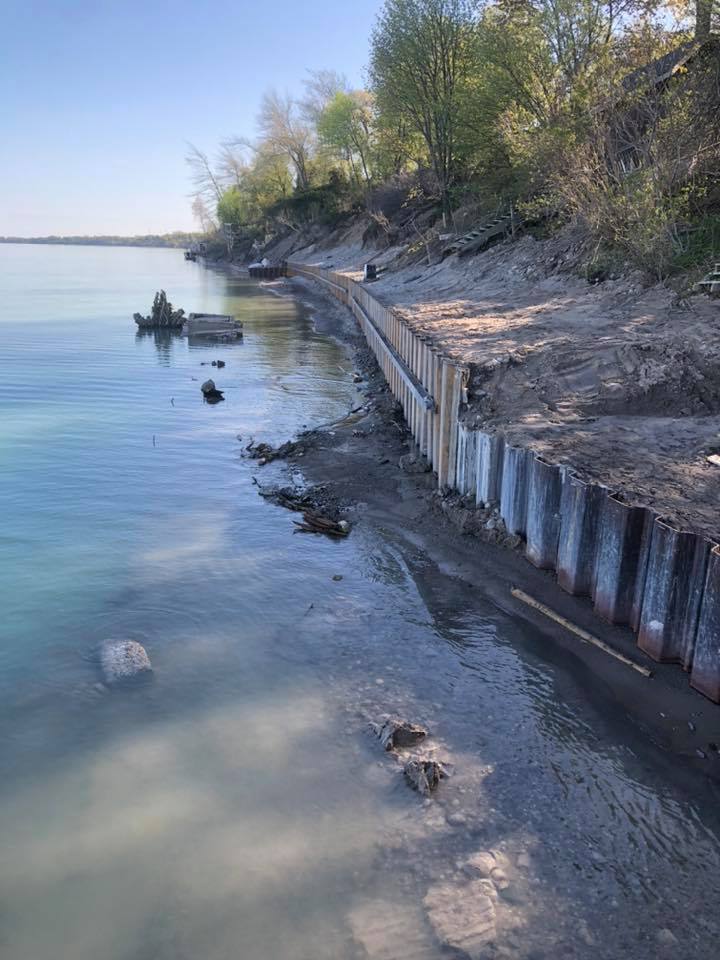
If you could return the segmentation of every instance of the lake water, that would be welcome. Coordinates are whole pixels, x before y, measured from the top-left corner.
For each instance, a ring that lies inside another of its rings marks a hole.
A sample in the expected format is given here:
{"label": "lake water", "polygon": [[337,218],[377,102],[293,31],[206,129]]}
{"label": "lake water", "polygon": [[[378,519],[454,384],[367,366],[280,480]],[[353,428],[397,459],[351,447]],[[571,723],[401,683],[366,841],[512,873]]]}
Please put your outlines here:
{"label": "lake water", "polygon": [[[511,879],[497,903],[498,936],[487,957],[655,957],[655,930],[668,927],[682,940],[673,957],[712,957],[717,935],[718,845],[712,793],[693,801],[665,783],[660,770],[558,670],[522,649],[528,629],[430,572],[422,553],[359,522],[346,542],[292,535],[292,515],[261,500],[252,481],[257,465],[241,456],[251,436],[274,442],[343,415],[358,397],[340,347],[316,332],[305,308],[233,276],[183,261],[180,251],[3,245],[0,249],[0,505],[0,722],[0,956],[5,960],[344,960],[441,957],[421,908],[428,889],[468,881],[459,865],[472,851],[494,848]],[[431,725],[457,769],[438,800],[425,803],[412,793],[367,730],[365,718],[393,708]],[[178,337],[137,336],[131,313],[146,310],[158,286],[186,310],[234,313],[244,321],[245,339],[228,346],[195,346]],[[95,647],[107,637],[135,638],[147,648],[155,669],[153,682],[122,690],[99,689]],[[199,384],[212,374],[227,402],[204,405]],[[262,477],[280,479],[284,468],[273,464]]]}

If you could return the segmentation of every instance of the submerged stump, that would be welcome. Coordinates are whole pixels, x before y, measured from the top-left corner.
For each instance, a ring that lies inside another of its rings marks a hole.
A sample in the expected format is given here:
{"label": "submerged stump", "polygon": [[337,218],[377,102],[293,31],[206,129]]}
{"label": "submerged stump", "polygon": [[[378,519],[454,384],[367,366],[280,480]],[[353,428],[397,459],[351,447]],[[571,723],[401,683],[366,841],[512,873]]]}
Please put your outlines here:
{"label": "submerged stump", "polygon": [[185,320],[185,314],[183,309],[175,310],[168,300],[165,290],[156,291],[150,315],[146,316],[136,313],[132,316],[140,329],[181,329]]}

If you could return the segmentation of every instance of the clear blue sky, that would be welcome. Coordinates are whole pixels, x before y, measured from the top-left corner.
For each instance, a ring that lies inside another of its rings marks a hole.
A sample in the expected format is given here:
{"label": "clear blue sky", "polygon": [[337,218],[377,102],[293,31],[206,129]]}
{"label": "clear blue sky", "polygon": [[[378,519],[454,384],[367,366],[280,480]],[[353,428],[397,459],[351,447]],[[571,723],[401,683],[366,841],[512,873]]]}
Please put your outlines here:
{"label": "clear blue sky", "polygon": [[188,172],[183,159],[187,140],[212,153],[223,137],[255,134],[255,118],[262,93],[268,86],[299,93],[306,69],[337,69],[359,86],[367,59],[369,32],[382,0],[349,3],[342,0],[277,0],[252,3],[234,0],[2,0],[0,18],[0,235],[88,234],[97,233],[130,234],[192,228]]}

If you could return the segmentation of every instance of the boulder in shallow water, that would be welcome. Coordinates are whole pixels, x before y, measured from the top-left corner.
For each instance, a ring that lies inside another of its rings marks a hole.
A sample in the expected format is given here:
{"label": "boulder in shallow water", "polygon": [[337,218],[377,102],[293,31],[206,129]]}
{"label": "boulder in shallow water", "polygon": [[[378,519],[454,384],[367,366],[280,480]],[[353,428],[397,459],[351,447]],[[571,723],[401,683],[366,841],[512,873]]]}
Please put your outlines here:
{"label": "boulder in shallow water", "polygon": [[224,399],[223,392],[217,389],[214,380],[210,379],[201,384],[201,391],[205,400],[211,403],[215,403]]}
{"label": "boulder in shallow water", "polygon": [[103,677],[106,684],[112,685],[150,674],[152,670],[152,666],[145,648],[136,641],[128,640],[108,640],[103,643],[100,653],[100,661]]}
{"label": "boulder in shallow water", "polygon": [[385,750],[408,748],[416,745],[426,738],[427,732],[424,728],[396,717],[384,717],[381,724],[375,725],[376,732]]}
{"label": "boulder in shallow water", "polygon": [[367,960],[436,960],[438,953],[437,946],[421,911],[417,905],[404,899],[390,901],[378,899],[364,902],[354,906],[349,915],[349,923],[354,941],[358,944]]}
{"label": "boulder in shallow water", "polygon": [[443,774],[442,766],[436,761],[430,759],[412,758],[404,766],[404,775],[409,785],[423,796],[430,796],[438,785]]}

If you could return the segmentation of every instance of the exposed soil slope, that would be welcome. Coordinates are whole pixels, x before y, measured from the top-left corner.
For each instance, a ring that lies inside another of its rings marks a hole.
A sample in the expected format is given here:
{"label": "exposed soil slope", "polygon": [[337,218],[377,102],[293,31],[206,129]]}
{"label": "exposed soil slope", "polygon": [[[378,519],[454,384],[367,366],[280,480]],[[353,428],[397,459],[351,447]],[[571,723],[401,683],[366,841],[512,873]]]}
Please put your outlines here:
{"label": "exposed soil slope", "polygon": [[364,248],[359,224],[328,248],[317,243],[289,254],[291,260],[322,265],[360,278],[361,265],[369,260],[387,268],[372,290],[386,304],[395,305],[418,330],[433,337],[448,353],[471,366],[471,386],[466,418],[482,427],[501,431],[514,441],[527,443],[554,461],[570,463],[585,476],[596,479],[684,525],[720,537],[720,469],[707,462],[706,456],[720,449],[720,303],[698,295],[681,301],[673,291],[661,285],[647,287],[638,274],[590,285],[566,267],[572,256],[571,238],[560,236],[542,243],[527,236],[463,260],[452,257],[432,266],[410,264],[400,248],[380,251]]}

